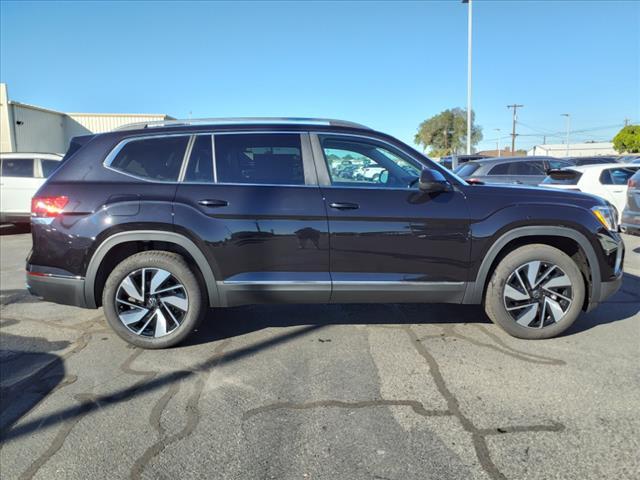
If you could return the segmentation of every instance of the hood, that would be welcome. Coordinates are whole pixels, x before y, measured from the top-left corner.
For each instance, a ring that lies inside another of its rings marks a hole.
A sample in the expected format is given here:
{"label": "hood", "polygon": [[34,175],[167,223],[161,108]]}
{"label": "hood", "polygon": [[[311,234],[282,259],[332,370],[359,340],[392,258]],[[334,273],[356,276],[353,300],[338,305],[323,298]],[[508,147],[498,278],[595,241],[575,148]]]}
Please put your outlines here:
{"label": "hood", "polygon": [[475,197],[480,196],[490,196],[502,198],[505,203],[513,204],[520,203],[552,204],[573,205],[588,208],[599,205],[608,205],[607,201],[598,196],[582,192],[559,189],[534,186],[530,186],[499,184],[471,185],[465,188],[465,192],[468,192],[469,196]]}

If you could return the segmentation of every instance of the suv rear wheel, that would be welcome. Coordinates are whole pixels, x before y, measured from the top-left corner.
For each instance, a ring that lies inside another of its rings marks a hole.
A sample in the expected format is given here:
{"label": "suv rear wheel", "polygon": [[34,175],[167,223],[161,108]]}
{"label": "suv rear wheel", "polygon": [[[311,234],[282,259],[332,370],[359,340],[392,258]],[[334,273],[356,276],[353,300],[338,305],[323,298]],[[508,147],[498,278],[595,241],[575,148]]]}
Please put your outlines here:
{"label": "suv rear wheel", "polygon": [[197,278],[183,258],[179,254],[163,251],[146,251],[131,256],[116,266],[107,279],[103,292],[102,303],[108,323],[121,338],[134,345],[150,349],[170,347],[181,342],[195,329],[206,309],[203,292]]}
{"label": "suv rear wheel", "polygon": [[531,244],[519,248],[506,255],[496,267],[486,291],[485,302],[485,311],[491,320],[515,337],[529,339],[543,339],[557,336],[571,326],[580,314],[585,296],[585,287],[581,272],[573,260],[561,250],[542,244]]}

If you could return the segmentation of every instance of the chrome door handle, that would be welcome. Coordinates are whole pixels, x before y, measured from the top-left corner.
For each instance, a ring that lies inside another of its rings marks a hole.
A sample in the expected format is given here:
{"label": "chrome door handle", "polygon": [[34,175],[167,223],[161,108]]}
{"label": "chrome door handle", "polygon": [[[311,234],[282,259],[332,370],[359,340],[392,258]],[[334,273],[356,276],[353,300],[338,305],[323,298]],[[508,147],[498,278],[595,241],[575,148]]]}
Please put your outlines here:
{"label": "chrome door handle", "polygon": [[332,208],[342,210],[358,209],[359,205],[355,203],[345,202],[333,202],[328,205]]}
{"label": "chrome door handle", "polygon": [[204,199],[197,202],[199,205],[209,207],[223,207],[228,206],[228,201],[224,200],[214,199]]}

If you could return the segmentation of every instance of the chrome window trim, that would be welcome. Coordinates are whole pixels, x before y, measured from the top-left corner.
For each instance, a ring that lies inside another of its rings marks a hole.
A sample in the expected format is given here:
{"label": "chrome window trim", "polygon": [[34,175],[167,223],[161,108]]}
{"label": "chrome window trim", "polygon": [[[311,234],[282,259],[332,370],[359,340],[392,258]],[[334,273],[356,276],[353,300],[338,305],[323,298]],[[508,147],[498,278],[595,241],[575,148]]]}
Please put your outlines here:
{"label": "chrome window trim", "polygon": [[[216,160],[215,139],[215,134],[211,133],[212,155],[213,180],[213,184],[217,184],[217,165]],[[203,182],[201,183],[205,183],[209,184],[208,182]]]}
{"label": "chrome window trim", "polygon": [[[111,167],[111,164],[125,145],[131,142],[136,141],[158,138],[177,137],[191,137],[195,135],[191,133],[175,133],[173,134],[141,135],[129,137],[122,140],[113,148],[102,163],[105,168],[117,173],[123,175],[150,183],[163,184],[176,184],[181,182],[176,181],[162,180],[155,180],[142,177]],[[185,150],[187,150],[190,142],[188,142]]]}
{"label": "chrome window trim", "polygon": [[191,154],[195,140],[196,135],[191,135],[191,136],[188,142],[184,153],[182,162],[181,167],[179,171],[177,181],[180,183],[184,181],[184,177],[186,173],[187,167],[190,160]]}

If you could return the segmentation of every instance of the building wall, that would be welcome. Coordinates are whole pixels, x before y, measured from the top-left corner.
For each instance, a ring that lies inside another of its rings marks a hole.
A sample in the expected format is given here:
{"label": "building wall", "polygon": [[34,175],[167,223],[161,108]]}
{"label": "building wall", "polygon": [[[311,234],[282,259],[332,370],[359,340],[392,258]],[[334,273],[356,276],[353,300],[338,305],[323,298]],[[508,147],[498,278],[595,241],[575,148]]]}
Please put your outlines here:
{"label": "building wall", "polygon": [[74,113],[67,113],[67,134],[69,138],[73,136],[94,133],[99,133],[106,132],[130,123],[157,121],[168,119],[168,116],[161,114],[96,114]]}
{"label": "building wall", "polygon": [[6,84],[0,82],[0,152],[13,152],[15,149],[15,141],[13,129],[12,110],[9,103],[8,92]]}
{"label": "building wall", "polygon": [[[587,143],[569,144],[568,152],[570,157],[580,157],[606,155],[616,155],[618,154],[613,147],[613,143],[609,142],[599,142],[595,143]],[[547,155],[560,158],[567,156],[567,144],[544,144],[535,146],[527,152],[527,155]]]}
{"label": "building wall", "polygon": [[19,152],[41,152],[62,153],[66,152],[68,142],[64,133],[64,114],[45,110],[19,104],[11,103],[9,108],[12,108],[15,143],[14,151]]}

